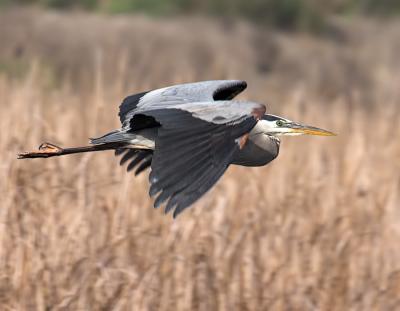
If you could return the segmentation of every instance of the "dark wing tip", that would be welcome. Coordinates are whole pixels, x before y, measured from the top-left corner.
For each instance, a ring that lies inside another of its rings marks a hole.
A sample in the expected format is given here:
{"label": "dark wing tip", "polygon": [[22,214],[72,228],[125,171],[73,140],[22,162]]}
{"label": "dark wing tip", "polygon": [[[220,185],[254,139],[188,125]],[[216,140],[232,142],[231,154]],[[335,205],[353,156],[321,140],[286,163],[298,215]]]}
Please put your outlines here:
{"label": "dark wing tip", "polygon": [[143,92],[131,95],[126,97],[123,101],[119,107],[119,116],[121,123],[124,121],[128,112],[136,108],[138,103],[141,98],[149,92],[150,91],[145,91],[147,92]]}
{"label": "dark wing tip", "polygon": [[153,154],[153,150],[128,149],[130,148],[120,148],[115,150],[115,156],[122,156],[120,162],[121,167],[124,164],[129,161],[127,168],[128,172],[135,168],[136,168],[135,172],[135,176],[136,176],[146,169],[151,165]]}
{"label": "dark wing tip", "polygon": [[213,99],[217,101],[220,100],[231,100],[244,90],[246,89],[247,85],[246,81],[239,80],[235,80],[233,81],[229,81],[214,91],[213,95]]}

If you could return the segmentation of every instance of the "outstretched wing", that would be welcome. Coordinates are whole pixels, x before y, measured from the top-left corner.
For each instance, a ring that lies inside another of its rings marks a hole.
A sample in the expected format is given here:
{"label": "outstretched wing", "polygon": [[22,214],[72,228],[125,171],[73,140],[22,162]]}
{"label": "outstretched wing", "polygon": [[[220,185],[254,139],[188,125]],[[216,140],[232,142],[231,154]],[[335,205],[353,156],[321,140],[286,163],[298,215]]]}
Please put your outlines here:
{"label": "outstretched wing", "polygon": [[[125,98],[120,106],[119,116],[123,127],[122,132],[132,132],[146,128],[153,127],[158,127],[160,124],[152,117],[139,113],[143,110],[168,107],[172,105],[202,101],[212,101],[229,100],[233,98],[245,89],[247,85],[245,81],[235,80],[215,80],[177,85],[151,91],[144,92],[132,95]],[[121,161],[121,165],[129,160],[128,171],[137,166],[136,174],[150,166],[152,159],[152,154],[147,154],[147,151],[120,149],[115,155],[123,155]]]}
{"label": "outstretched wing", "polygon": [[265,107],[261,104],[226,101],[222,101],[217,105],[213,102],[202,102],[173,105],[167,108],[142,111],[144,115],[151,116],[161,124],[155,144],[155,149],[151,165],[151,172],[149,178],[151,184],[150,189],[150,196],[158,195],[154,204],[156,208],[167,201],[165,211],[166,213],[174,209],[174,217],[192,204],[211,188],[225,172],[232,160],[234,152],[241,147],[246,135],[255,125],[258,119],[264,115]]}
{"label": "outstretched wing", "polygon": [[133,122],[132,117],[142,111],[152,109],[162,109],[173,105],[194,102],[212,101],[221,100],[231,100],[248,86],[245,81],[235,80],[216,80],[214,81],[207,81],[177,85],[129,96],[125,98],[120,106],[119,117],[124,129],[129,130]]}

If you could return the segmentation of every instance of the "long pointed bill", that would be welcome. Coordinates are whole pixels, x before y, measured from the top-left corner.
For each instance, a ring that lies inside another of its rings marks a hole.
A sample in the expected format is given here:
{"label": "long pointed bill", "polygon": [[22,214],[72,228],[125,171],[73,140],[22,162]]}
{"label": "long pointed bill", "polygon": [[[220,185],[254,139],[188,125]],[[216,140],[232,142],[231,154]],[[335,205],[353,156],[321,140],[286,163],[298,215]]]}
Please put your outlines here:
{"label": "long pointed bill", "polygon": [[296,123],[291,123],[291,124],[287,126],[290,128],[290,132],[293,133],[322,136],[336,136],[336,134],[332,132],[326,130],[311,126],[304,125]]}

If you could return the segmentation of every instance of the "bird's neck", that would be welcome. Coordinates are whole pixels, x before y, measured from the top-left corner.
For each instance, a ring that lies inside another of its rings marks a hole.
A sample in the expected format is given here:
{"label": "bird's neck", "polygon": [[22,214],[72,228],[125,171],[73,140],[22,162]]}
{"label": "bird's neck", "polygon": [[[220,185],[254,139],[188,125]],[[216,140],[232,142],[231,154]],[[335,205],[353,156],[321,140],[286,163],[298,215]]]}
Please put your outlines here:
{"label": "bird's neck", "polygon": [[269,138],[270,139],[274,142],[279,146],[281,141],[279,137],[278,136],[266,134]]}

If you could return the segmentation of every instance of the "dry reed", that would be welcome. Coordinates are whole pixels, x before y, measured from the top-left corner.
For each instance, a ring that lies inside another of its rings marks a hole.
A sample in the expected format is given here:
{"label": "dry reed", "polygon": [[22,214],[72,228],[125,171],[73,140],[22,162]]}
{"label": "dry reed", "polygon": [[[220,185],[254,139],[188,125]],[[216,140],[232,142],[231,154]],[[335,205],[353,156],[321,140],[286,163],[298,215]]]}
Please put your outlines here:
{"label": "dry reed", "polygon": [[[21,78],[7,73],[0,74],[0,151],[1,157],[0,178],[0,309],[5,310],[391,310],[400,309],[400,108],[399,23],[381,24],[359,21],[342,27],[344,42],[306,36],[263,32],[245,24],[234,24],[226,34],[226,26],[207,20],[152,21],[142,17],[130,19],[126,17],[109,18],[78,14],[58,15],[54,13],[16,11],[1,14],[13,17],[18,29],[30,29],[33,39],[19,40],[19,35],[0,27],[0,36],[8,35],[8,46],[23,44],[28,73]],[[270,111],[335,131],[340,135],[335,138],[302,137],[284,139],[279,158],[266,168],[231,167],[222,180],[208,195],[174,221],[151,207],[146,174],[137,178],[125,173],[111,152],[46,160],[16,161],[16,152],[37,146],[43,139],[66,146],[85,144],[87,138],[118,127],[117,105],[126,93],[178,82],[216,78],[243,78],[249,81],[249,89],[243,97],[269,103]],[[56,86],[49,85],[47,56],[62,75]],[[128,34],[133,41],[123,45],[121,38],[103,46],[105,40]],[[51,39],[64,54],[50,54],[46,47]],[[11,62],[4,45],[0,51],[1,59]],[[81,43],[90,37],[89,45]]]}

